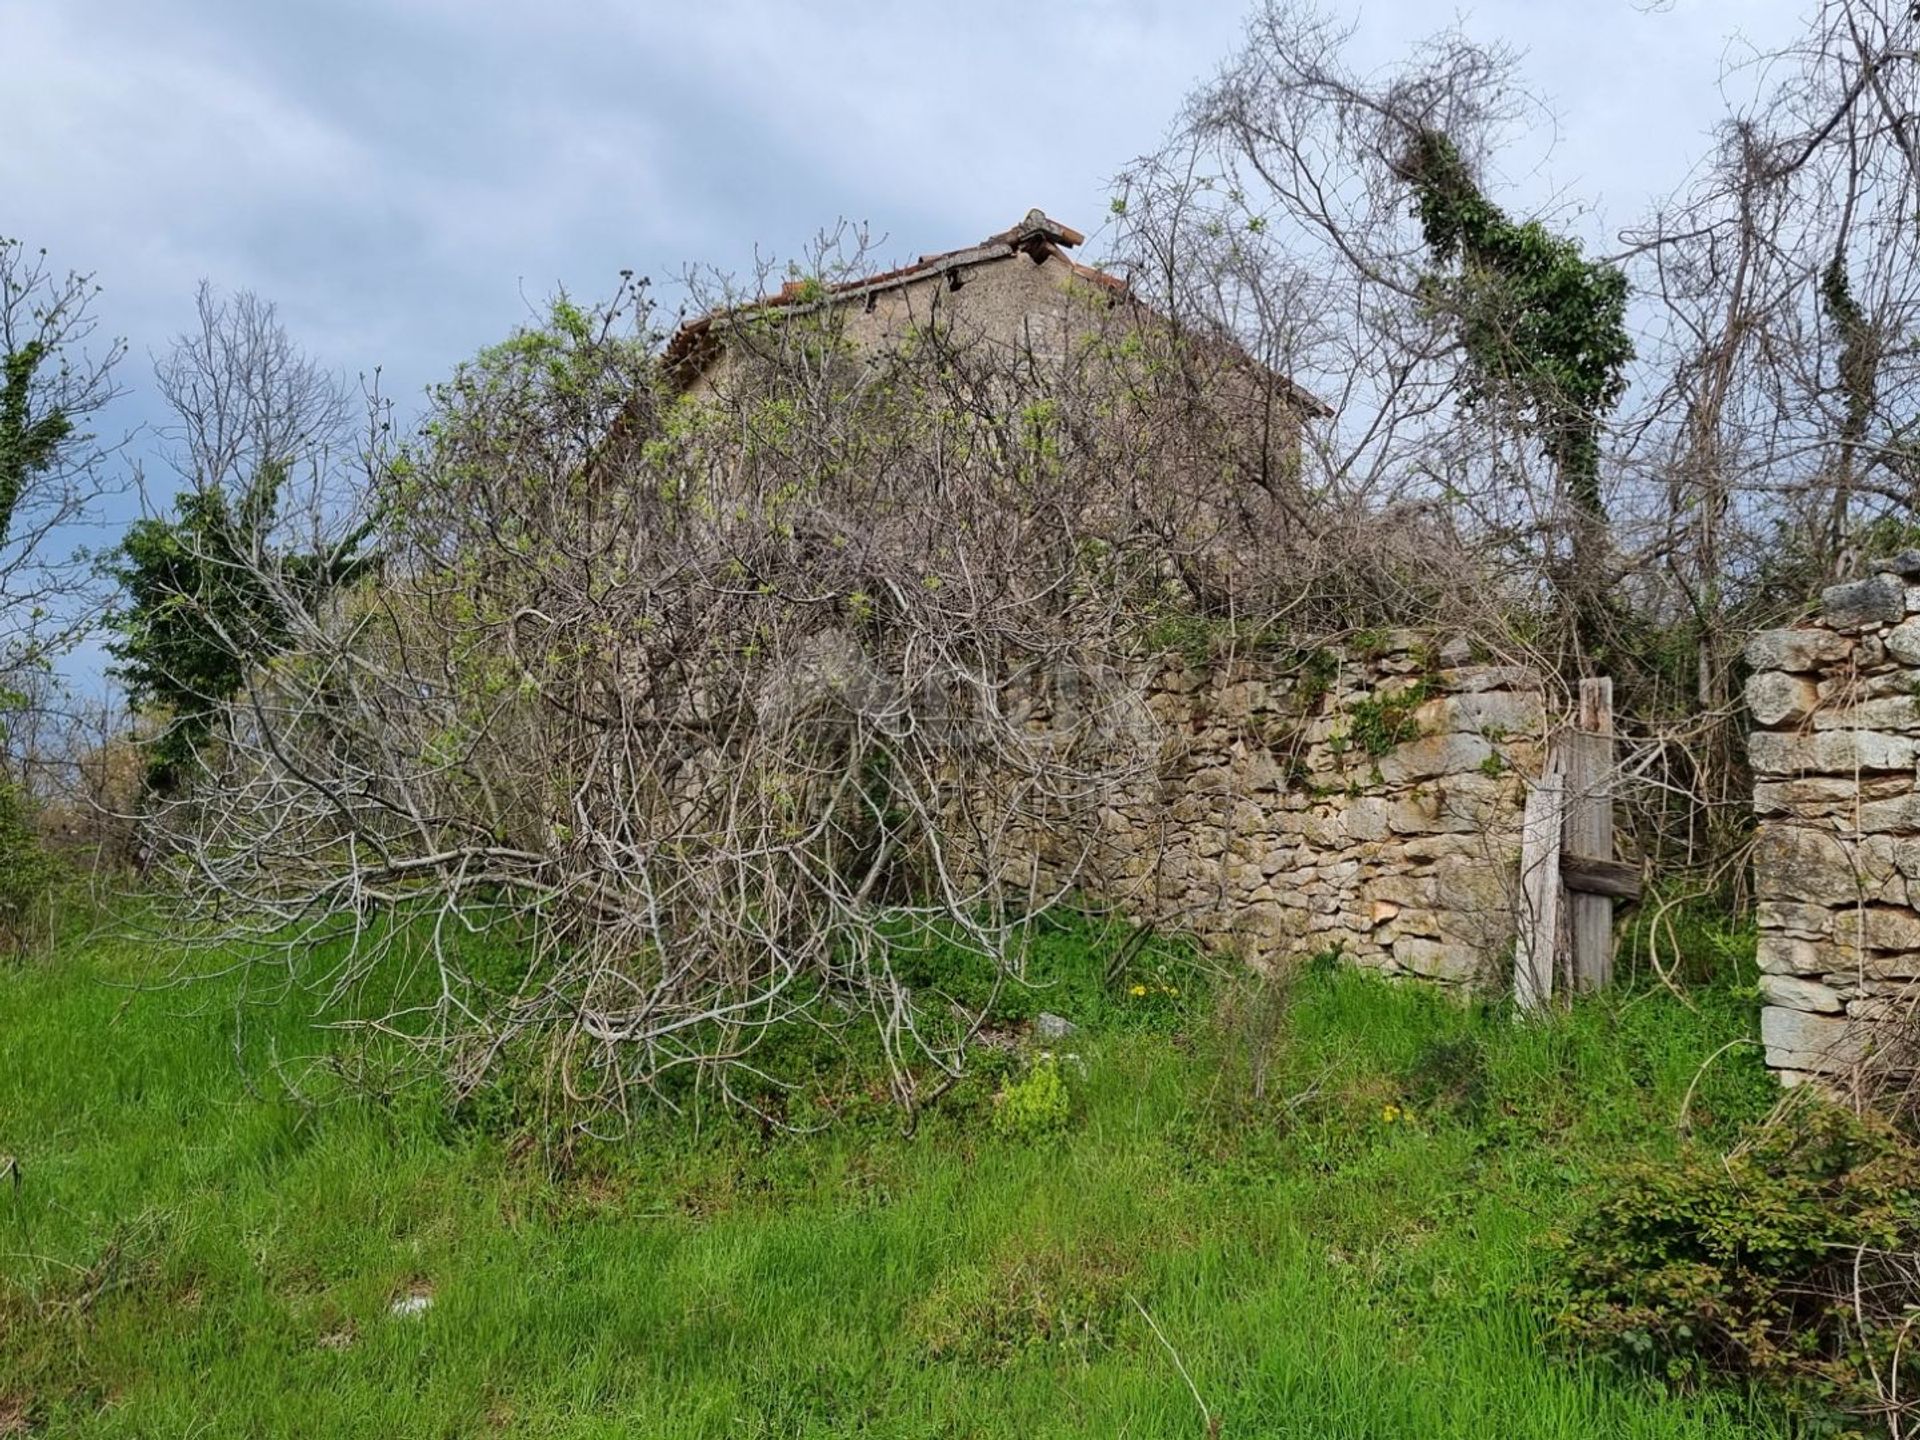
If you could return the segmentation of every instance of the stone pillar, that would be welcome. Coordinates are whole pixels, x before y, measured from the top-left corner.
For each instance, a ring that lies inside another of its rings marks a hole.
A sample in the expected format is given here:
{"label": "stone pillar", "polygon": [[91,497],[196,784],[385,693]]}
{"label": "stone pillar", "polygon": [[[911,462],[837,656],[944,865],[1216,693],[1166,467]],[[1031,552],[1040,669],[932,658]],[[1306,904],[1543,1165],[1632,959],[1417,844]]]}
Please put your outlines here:
{"label": "stone pillar", "polygon": [[1830,1082],[1868,1068],[1906,1068],[1912,1027],[1906,1022],[1920,967],[1920,800],[1915,791],[1920,733],[1920,552],[1906,552],[1879,564],[1871,577],[1827,588],[1818,616],[1797,627],[1758,633],[1748,646],[1749,749],[1757,824],[1754,860],[1764,1007],[1760,1022],[1768,1062],[1787,1084],[1817,1077]]}

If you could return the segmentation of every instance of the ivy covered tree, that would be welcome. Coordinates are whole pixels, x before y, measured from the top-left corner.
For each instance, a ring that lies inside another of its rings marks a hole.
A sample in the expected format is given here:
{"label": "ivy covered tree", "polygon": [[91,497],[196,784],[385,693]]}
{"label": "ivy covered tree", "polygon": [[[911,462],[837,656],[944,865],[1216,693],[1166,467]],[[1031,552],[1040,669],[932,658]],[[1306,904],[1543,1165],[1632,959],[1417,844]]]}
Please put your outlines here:
{"label": "ivy covered tree", "polygon": [[119,638],[108,646],[134,705],[164,715],[166,723],[148,743],[148,785],[161,793],[173,792],[214,730],[223,705],[241,691],[253,666],[287,648],[296,608],[311,608],[366,569],[365,529],[355,530],[344,543],[316,553],[277,549],[272,538],[286,486],[286,465],[270,462],[237,497],[215,487],[192,488],[177,500],[172,518],[146,518],[131,525],[112,570],[125,598],[110,621]]}
{"label": "ivy covered tree", "polygon": [[108,645],[132,702],[162,722],[148,743],[148,786],[162,794],[174,792],[221,723],[216,718],[265,663],[288,648],[296,622],[368,568],[367,523],[329,531],[325,521],[327,483],[346,445],[347,400],[338,379],[301,354],[278,323],[272,305],[246,293],[224,301],[203,286],[199,299],[199,329],[179,339],[158,370],[159,385],[177,415],[183,488],[168,514],[134,522],[108,567],[122,594],[108,621],[117,638]]}
{"label": "ivy covered tree", "polygon": [[1627,277],[1617,266],[1586,258],[1577,242],[1550,232],[1539,220],[1515,221],[1485,196],[1453,141],[1435,129],[1417,131],[1398,168],[1414,193],[1416,212],[1428,250],[1443,270],[1430,278],[1435,300],[1452,320],[1469,363],[1462,400],[1470,406],[1498,395],[1510,398],[1524,410],[1580,513],[1595,522],[1606,520],[1600,485],[1600,426],[1623,395],[1633,348],[1626,327]]}
{"label": "ivy covered tree", "polygon": [[49,341],[38,336],[17,350],[6,354],[0,368],[0,542],[9,534],[15,508],[32,479],[52,465],[62,445],[72,437],[75,420],[65,408],[57,405],[35,415],[32,395],[37,377],[52,355]]}

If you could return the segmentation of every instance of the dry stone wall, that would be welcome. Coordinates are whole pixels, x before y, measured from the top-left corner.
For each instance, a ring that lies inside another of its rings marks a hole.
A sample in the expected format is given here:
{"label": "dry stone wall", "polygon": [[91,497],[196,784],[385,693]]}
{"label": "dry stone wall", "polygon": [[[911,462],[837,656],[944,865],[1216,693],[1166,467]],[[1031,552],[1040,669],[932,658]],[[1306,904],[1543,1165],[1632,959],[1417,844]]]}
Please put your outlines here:
{"label": "dry stone wall", "polygon": [[1260,965],[1329,951],[1376,971],[1457,985],[1498,982],[1511,953],[1522,812],[1529,779],[1537,776],[1544,751],[1547,708],[1541,680],[1530,670],[1478,661],[1465,643],[1436,647],[1413,634],[1394,634],[1363,648],[1201,665],[1172,662],[1150,675],[1137,691],[1158,722],[1156,774],[1104,811],[1079,883],[1134,918],[1184,930]]}
{"label": "dry stone wall", "polygon": [[1749,643],[1746,697],[1752,720],[1749,747],[1757,822],[1754,861],[1762,993],[1761,1029],[1768,1062],[1789,1084],[1817,1076],[1830,1082],[1863,1069],[1907,1068],[1912,1002],[1920,968],[1920,799],[1915,769],[1920,760],[1920,551],[1882,561],[1875,575],[1825,590],[1819,615],[1801,626],[1759,633]]}

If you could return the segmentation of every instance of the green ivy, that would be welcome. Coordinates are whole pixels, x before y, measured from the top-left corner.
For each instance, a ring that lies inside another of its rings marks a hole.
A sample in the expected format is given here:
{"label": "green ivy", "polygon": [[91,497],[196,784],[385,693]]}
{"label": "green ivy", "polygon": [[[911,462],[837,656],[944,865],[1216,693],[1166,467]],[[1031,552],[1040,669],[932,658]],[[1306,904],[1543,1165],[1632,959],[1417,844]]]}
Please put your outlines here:
{"label": "green ivy", "polygon": [[1376,695],[1353,701],[1345,709],[1350,721],[1347,734],[1348,741],[1359,746],[1370,757],[1379,758],[1403,743],[1419,738],[1422,731],[1413,713],[1432,696],[1435,687],[1430,679],[1424,677],[1411,685],[1387,695]]}
{"label": "green ivy", "polygon": [[35,419],[31,414],[32,387],[37,371],[53,354],[45,342],[35,340],[6,355],[0,365],[0,543],[6,539],[14,511],[30,477],[53,464],[61,446],[73,433],[73,420],[64,410],[56,409]]}
{"label": "green ivy", "polygon": [[1576,504],[1595,518],[1604,516],[1598,485],[1600,422],[1625,392],[1625,367],[1634,354],[1625,323],[1627,280],[1618,267],[1584,258],[1577,242],[1551,233],[1539,221],[1515,222],[1484,196],[1452,140],[1436,130],[1417,134],[1401,169],[1413,190],[1424,239],[1435,261],[1456,271],[1428,279],[1434,301],[1454,314],[1472,370],[1465,395],[1470,404],[1497,392],[1517,393]]}

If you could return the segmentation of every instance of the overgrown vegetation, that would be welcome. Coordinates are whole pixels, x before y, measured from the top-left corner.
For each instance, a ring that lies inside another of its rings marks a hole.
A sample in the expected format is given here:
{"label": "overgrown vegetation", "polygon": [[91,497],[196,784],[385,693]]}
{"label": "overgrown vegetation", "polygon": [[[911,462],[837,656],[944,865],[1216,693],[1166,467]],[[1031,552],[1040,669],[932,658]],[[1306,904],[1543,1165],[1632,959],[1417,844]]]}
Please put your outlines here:
{"label": "overgrown vegetation", "polygon": [[[118,660],[144,724],[102,738],[152,760],[137,838],[156,949],[74,944],[0,976],[0,1434],[276,1434],[1802,1436],[1899,1422],[1912,1385],[1920,1160],[1905,1132],[1815,1106],[1780,1118],[1753,1039],[1752,945],[1709,901],[1738,900],[1748,797],[1736,700],[1743,633],[1784,618],[1871,547],[1913,533],[1919,273],[1913,17],[1904,0],[1827,0],[1759,112],[1730,114],[1700,179],[1614,261],[1589,258],[1558,222],[1508,213],[1478,179],[1516,116],[1510,54],[1449,34],[1389,76],[1348,69],[1339,25],[1302,4],[1269,0],[1161,155],[1142,160],[1116,210],[1127,293],[1077,274],[1061,333],[986,344],[930,313],[882,351],[853,344],[824,255],[775,298],[716,307],[679,355],[631,274],[604,306],[561,299],[436,388],[418,428],[396,433],[376,395],[359,440],[341,380],[298,354],[261,300],[212,296],[156,377],[176,417],[182,499],[119,546]],[[1293,708],[1263,737],[1299,811],[1328,796],[1286,752],[1309,727],[1357,762],[1339,786],[1357,797],[1439,689],[1423,673],[1392,694],[1339,692],[1338,637],[1364,656],[1416,625],[1557,682],[1616,671],[1629,833],[1668,881],[1623,932],[1626,985],[1539,1023],[1370,981],[1328,955],[1263,978],[1065,914],[1119,798],[1156,788],[1161,736],[1129,673],[1145,654],[1292,668]],[[37,830],[46,775],[82,754],[25,738],[96,599],[47,543],[90,514],[103,460],[86,433],[119,348],[86,357],[88,285],[0,240],[0,952],[29,950],[57,877]]]}
{"label": "overgrown vegetation", "polygon": [[1367,756],[1377,759],[1388,754],[1398,746],[1419,737],[1420,728],[1415,711],[1435,693],[1430,679],[1423,677],[1392,691],[1355,699],[1344,708],[1349,724],[1344,736]]}
{"label": "overgrown vegetation", "polygon": [[[1789,1423],[1764,1397],[1717,1385],[1670,1393],[1610,1367],[1547,1354],[1545,1312],[1525,1293],[1544,1278],[1544,1236],[1579,1215],[1582,1189],[1621,1164],[1686,1154],[1674,1123],[1684,1099],[1700,1145],[1731,1146],[1773,1101],[1750,1050],[1700,1064],[1751,1024],[1750,1000],[1720,985],[1678,1002],[1660,990],[1600,997],[1540,1026],[1320,966],[1284,984],[1212,981],[1178,949],[1129,947],[1104,926],[1046,927],[985,1036],[1006,1061],[982,1066],[903,1133],[881,1083],[860,1108],[853,1066],[840,1125],[809,1135],[780,1134],[707,1099],[607,1143],[535,1110],[447,1104],[443,1091],[401,1083],[380,1040],[312,1028],[315,1000],[254,973],[186,989],[123,988],[171,975],[178,956],[96,944],[0,979],[0,1150],[19,1160],[19,1181],[0,1188],[0,1412],[30,1433],[112,1437],[193,1428],[205,1436],[638,1432],[652,1436],[1202,1435],[1332,1437],[1785,1437]],[[1041,1048],[1059,1054],[1070,1100],[1065,1123],[1037,1139],[999,1134],[995,1102]],[[1081,1027],[1067,1041],[1035,1041],[1027,1025],[1043,1009]]]}
{"label": "overgrown vegetation", "polygon": [[60,866],[42,844],[31,802],[19,787],[0,779],[0,961],[16,958],[42,936]]}
{"label": "overgrown vegetation", "polygon": [[1859,1117],[1836,1105],[1801,1104],[1726,1155],[1715,1145],[1690,1145],[1675,1160],[1636,1163],[1607,1178],[1598,1200],[1568,1236],[1548,1295],[1557,1308],[1555,1331],[1569,1344],[1611,1354],[1624,1364],[1683,1387],[1730,1376],[1762,1380],[1785,1391],[1814,1433],[1830,1433],[1909,1412],[1920,1369],[1910,1334],[1920,1303],[1920,1146],[1885,1121]]}

